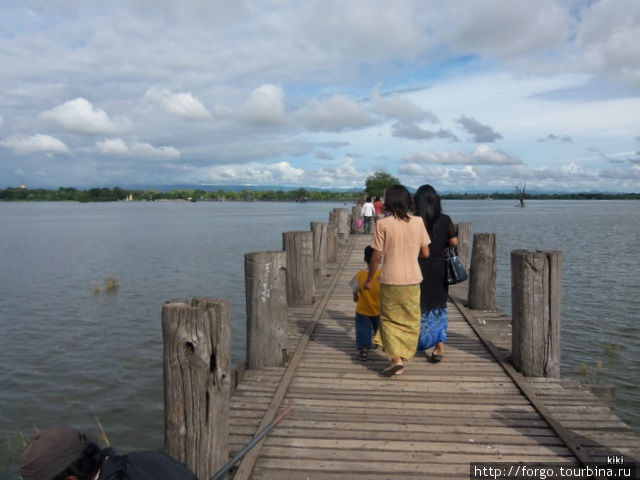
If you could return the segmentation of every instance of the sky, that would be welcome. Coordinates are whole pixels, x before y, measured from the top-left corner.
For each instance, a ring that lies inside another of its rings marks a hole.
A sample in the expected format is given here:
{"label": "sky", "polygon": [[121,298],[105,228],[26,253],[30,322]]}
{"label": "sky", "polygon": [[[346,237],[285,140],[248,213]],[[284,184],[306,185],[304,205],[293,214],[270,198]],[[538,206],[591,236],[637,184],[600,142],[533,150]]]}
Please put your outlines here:
{"label": "sky", "polygon": [[269,185],[314,188],[364,188],[365,179],[377,171],[386,171],[411,188],[428,183],[441,192],[508,191],[526,184],[528,191],[569,191],[640,192],[640,0],[397,0],[250,1],[194,0],[0,0],[0,189],[23,184],[30,188],[192,184],[197,185]]}

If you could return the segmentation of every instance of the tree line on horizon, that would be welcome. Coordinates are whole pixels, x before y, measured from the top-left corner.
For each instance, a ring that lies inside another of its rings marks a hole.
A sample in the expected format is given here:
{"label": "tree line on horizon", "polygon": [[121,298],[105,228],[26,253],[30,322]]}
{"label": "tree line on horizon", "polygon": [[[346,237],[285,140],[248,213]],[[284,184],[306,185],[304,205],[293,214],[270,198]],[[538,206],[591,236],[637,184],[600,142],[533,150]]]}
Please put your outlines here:
{"label": "tree line on horizon", "polygon": [[[167,191],[155,190],[123,189],[119,187],[109,188],[91,188],[83,191],[72,187],[60,187],[54,190],[41,188],[31,189],[10,187],[0,191],[0,201],[57,201],[102,202],[131,200],[144,201],[176,200],[195,201],[336,201],[355,202],[364,195],[381,196],[385,186],[371,183],[363,190],[339,191],[298,189],[285,191],[281,190],[260,190],[244,189],[239,191],[223,190],[184,189]],[[640,193],[575,192],[577,193],[527,193],[527,199],[554,200],[582,200],[627,199],[640,200]],[[518,192],[494,192],[488,193],[470,192],[468,193],[445,193],[440,196],[444,199],[453,199],[472,200],[479,199],[518,200]]]}

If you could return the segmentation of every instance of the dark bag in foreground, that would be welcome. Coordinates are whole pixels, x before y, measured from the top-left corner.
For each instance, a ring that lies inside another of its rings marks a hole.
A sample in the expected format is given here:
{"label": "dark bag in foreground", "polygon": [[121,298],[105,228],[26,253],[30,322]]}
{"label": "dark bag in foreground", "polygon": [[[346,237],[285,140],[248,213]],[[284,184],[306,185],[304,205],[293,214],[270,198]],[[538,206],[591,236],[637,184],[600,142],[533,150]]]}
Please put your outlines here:
{"label": "dark bag in foreground", "polygon": [[468,274],[457,255],[457,249],[455,248],[447,247],[448,254],[445,258],[446,269],[447,277],[447,283],[451,285],[463,282],[468,278]]}

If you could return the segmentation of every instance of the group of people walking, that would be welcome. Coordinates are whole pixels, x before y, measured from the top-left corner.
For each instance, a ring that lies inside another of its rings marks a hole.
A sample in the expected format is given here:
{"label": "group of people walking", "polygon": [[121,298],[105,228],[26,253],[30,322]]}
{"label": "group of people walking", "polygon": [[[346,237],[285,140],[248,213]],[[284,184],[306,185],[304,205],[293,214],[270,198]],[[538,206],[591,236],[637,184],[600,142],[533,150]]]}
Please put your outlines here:
{"label": "group of people walking", "polygon": [[387,377],[405,372],[407,362],[413,358],[417,351],[425,351],[433,346],[433,351],[426,357],[433,362],[439,362],[443,357],[448,325],[447,306],[448,287],[445,268],[445,250],[447,246],[456,247],[458,242],[456,229],[450,217],[442,212],[440,197],[431,185],[422,185],[413,197],[403,185],[393,185],[384,194],[384,217],[375,222],[371,246],[365,247],[365,260],[368,268],[357,273],[352,282],[356,311],[356,344],[359,360],[366,360],[370,349],[378,345],[389,358],[389,365],[382,371]]}
{"label": "group of people walking", "polygon": [[367,196],[364,202],[360,206],[360,212],[363,220],[362,225],[364,233],[370,234],[375,221],[383,218],[383,202],[380,197]]}

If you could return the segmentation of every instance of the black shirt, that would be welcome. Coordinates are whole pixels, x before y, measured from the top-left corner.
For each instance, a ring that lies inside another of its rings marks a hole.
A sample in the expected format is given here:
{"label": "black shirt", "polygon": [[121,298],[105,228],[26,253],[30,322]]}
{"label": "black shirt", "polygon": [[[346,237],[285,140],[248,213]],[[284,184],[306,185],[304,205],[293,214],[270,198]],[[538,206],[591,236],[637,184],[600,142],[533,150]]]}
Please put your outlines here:
{"label": "black shirt", "polygon": [[442,214],[429,233],[431,243],[429,246],[430,254],[430,258],[419,258],[419,262],[422,273],[423,279],[421,283],[421,298],[420,303],[422,313],[428,312],[436,308],[446,306],[448,294],[448,284],[446,279],[445,260],[445,249],[448,245],[449,239],[458,236],[454,224],[448,215]]}

